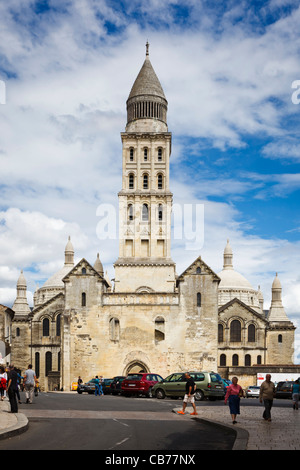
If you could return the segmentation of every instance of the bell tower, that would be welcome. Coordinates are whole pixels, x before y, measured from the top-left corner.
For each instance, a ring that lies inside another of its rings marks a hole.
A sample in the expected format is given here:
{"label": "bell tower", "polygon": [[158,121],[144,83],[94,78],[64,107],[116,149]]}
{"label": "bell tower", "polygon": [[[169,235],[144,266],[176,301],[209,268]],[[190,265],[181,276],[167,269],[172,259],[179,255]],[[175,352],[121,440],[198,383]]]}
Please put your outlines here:
{"label": "bell tower", "polygon": [[174,292],[175,286],[175,265],[171,258],[171,226],[172,194],[169,189],[169,163],[171,152],[171,134],[168,130],[167,121],[167,101],[160,83],[149,59],[149,45],[147,41],[146,48],[146,57],[142,67],[133,85],[127,101],[127,122],[125,132],[121,133],[123,151],[122,152],[122,188],[118,195],[119,199],[119,257],[115,264],[115,292]]}

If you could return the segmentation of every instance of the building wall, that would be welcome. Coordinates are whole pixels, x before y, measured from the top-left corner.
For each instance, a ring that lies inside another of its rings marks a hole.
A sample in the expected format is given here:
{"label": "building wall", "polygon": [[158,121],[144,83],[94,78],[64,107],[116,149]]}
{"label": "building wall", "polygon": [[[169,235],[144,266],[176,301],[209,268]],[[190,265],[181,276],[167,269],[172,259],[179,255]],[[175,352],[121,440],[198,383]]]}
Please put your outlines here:
{"label": "building wall", "polygon": [[[66,283],[66,305],[63,330],[63,387],[68,388],[71,382],[79,376],[87,380],[95,375],[110,377],[117,375],[125,375],[131,370],[136,367],[166,376],[175,370],[192,370],[217,369],[217,283],[210,272],[199,275],[186,273],[180,283],[180,293],[107,293],[99,286],[103,285],[101,279],[87,270],[86,278],[71,272]],[[89,293],[89,299],[86,306],[80,305],[80,294],[83,289]],[[200,290],[203,294],[201,307],[197,307],[197,294]]]}
{"label": "building wall", "polygon": [[[218,348],[218,364],[222,364],[221,355],[226,355],[226,365],[230,366],[234,365],[234,355],[238,356],[238,364],[235,365],[244,366],[246,365],[246,355],[250,356],[250,365],[257,364],[259,355],[261,359],[261,364],[266,363],[266,332],[267,322],[263,317],[245,305],[238,301],[232,301],[220,310],[219,315],[219,324],[223,326],[223,341],[219,341]],[[237,321],[240,323],[241,331],[241,341],[231,341],[231,334],[230,334],[233,321]],[[253,325],[255,329],[255,334],[254,341],[249,341],[248,332],[249,325]]]}
{"label": "building wall", "polygon": [[271,325],[267,332],[266,338],[267,356],[267,363],[272,364],[272,363],[279,364],[293,364],[294,348],[294,332],[295,328],[291,322],[284,323],[280,323],[276,325]]}

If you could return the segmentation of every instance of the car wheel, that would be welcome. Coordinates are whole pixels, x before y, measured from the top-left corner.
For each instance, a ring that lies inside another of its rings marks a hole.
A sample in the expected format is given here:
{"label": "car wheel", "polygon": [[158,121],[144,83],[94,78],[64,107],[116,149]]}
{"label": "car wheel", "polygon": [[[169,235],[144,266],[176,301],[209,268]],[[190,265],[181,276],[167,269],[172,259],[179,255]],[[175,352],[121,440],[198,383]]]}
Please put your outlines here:
{"label": "car wheel", "polygon": [[195,400],[198,401],[203,401],[204,399],[204,394],[202,390],[196,390],[195,395]]}
{"label": "car wheel", "polygon": [[155,397],[158,399],[164,399],[166,395],[165,394],[165,393],[163,389],[157,389],[155,393]]}
{"label": "car wheel", "polygon": [[82,394],[82,391],[78,391],[77,389],[77,393],[80,394]]}

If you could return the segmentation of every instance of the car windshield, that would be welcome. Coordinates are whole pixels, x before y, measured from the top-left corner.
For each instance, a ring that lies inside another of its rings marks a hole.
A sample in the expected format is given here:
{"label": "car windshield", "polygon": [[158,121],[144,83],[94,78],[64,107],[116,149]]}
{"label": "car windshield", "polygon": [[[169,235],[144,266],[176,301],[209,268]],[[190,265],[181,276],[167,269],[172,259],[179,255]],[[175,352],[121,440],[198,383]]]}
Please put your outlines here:
{"label": "car windshield", "polygon": [[292,387],[292,382],[285,381],[287,382],[282,382],[278,384],[278,389],[283,388],[288,388]]}
{"label": "car windshield", "polygon": [[143,376],[142,374],[129,374],[126,379],[129,380],[141,380]]}
{"label": "car windshield", "polygon": [[203,381],[204,381],[205,377],[206,376],[202,373],[191,373],[191,377],[196,381],[198,382]]}
{"label": "car windshield", "polygon": [[216,373],[212,373],[210,374],[211,378],[211,382],[215,382],[222,383],[222,380],[220,375]]}

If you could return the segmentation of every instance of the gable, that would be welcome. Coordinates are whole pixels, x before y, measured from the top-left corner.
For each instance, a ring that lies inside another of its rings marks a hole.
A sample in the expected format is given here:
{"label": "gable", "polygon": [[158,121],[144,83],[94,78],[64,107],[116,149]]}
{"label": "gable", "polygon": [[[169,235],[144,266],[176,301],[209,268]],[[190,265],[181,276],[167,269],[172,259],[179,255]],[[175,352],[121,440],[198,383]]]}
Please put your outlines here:
{"label": "gable", "polygon": [[109,287],[108,283],[107,282],[104,277],[102,277],[88,261],[84,258],[82,258],[71,270],[62,280],[64,282],[68,282],[72,276],[95,276],[99,278],[102,281]]}
{"label": "gable", "polygon": [[[200,256],[179,276],[178,277],[178,282],[183,281],[186,276],[198,274],[207,274],[212,276],[214,281],[220,282],[221,280],[213,270],[202,260],[201,256]],[[200,268],[200,273],[197,272],[197,268]]]}
{"label": "gable", "polygon": [[223,313],[228,312],[229,316],[233,314],[237,315],[233,312],[237,306],[239,313],[243,312],[245,315],[249,315],[254,316],[258,319],[262,320],[264,323],[268,323],[268,322],[264,316],[253,309],[244,303],[240,300],[236,298],[235,298],[230,301],[224,305],[220,307],[218,311],[219,315]]}
{"label": "gable", "polygon": [[56,312],[58,310],[62,310],[64,309],[65,297],[63,293],[59,293],[41,305],[32,310],[28,317],[29,319],[33,319],[38,320],[42,315]]}

